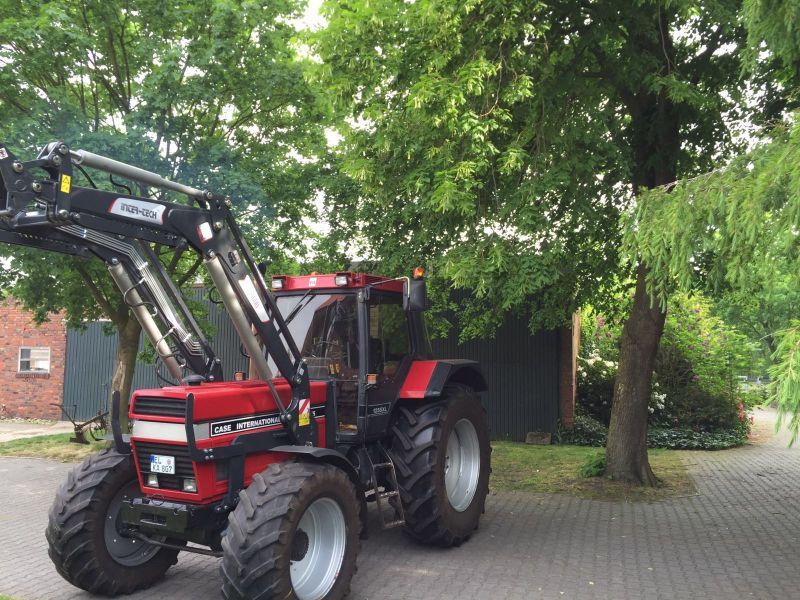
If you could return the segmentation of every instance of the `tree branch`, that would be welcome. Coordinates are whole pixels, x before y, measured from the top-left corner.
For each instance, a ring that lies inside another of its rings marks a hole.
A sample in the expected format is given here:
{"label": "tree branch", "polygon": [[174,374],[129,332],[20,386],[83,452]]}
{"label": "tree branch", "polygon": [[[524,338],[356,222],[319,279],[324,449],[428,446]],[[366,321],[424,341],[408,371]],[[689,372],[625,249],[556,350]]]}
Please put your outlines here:
{"label": "tree branch", "polygon": [[178,283],[178,287],[182,287],[194,275],[200,266],[202,262],[202,257],[197,257],[196,261],[188,271],[179,279]]}
{"label": "tree branch", "polygon": [[92,296],[108,318],[117,325],[120,326],[121,324],[118,313],[107,299],[99,288],[92,279],[84,265],[77,263],[75,269],[89,290]]}
{"label": "tree branch", "polygon": [[174,251],[172,258],[167,268],[167,272],[171,275],[175,273],[175,270],[179,262],[185,251],[183,249]]}

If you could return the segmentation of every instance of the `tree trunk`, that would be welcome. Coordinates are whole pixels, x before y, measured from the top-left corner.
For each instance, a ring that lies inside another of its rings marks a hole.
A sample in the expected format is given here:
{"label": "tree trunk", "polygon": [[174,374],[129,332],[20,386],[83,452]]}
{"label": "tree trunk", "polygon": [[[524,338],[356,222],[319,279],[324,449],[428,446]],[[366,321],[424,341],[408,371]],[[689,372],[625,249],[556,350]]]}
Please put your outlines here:
{"label": "tree trunk", "polygon": [[[647,265],[638,264],[633,306],[623,329],[620,345],[620,358],[614,390],[606,453],[605,475],[619,481],[648,486],[657,485],[657,480],[650,467],[647,452],[647,431],[652,375],[666,317],[647,292]],[[635,196],[641,191],[675,182],[681,147],[680,127],[685,106],[674,102],[664,90],[656,92],[649,86],[640,86],[623,95],[631,117],[630,136],[633,157],[632,190]],[[651,29],[644,28],[631,32],[629,51],[650,56],[655,63],[660,63],[659,73],[670,73],[675,63],[675,50],[668,30],[662,25],[671,21],[665,9],[660,8],[652,16]]]}
{"label": "tree trunk", "polygon": [[118,338],[115,360],[115,369],[112,379],[111,392],[120,391],[120,422],[123,432],[128,431],[128,409],[140,338],[141,326],[134,317],[130,316],[124,325],[117,328]]}
{"label": "tree trunk", "polygon": [[605,475],[616,480],[648,486],[656,485],[657,480],[650,467],[647,452],[647,437],[648,407],[651,391],[651,381],[657,352],[664,326],[666,313],[661,311],[658,306],[651,306],[651,298],[646,289],[646,267],[639,265],[633,306],[629,317],[623,326],[618,373],[615,383],[612,412],[606,449],[606,464]]}

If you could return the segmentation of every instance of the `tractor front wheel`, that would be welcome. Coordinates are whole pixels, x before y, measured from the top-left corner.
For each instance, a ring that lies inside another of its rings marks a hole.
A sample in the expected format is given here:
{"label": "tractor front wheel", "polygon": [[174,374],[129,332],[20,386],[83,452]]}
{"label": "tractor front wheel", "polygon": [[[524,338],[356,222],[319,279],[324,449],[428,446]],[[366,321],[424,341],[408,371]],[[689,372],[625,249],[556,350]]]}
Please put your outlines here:
{"label": "tractor front wheel", "polygon": [[404,508],[407,533],[420,542],[447,547],[459,545],[469,537],[476,528],[484,507],[490,471],[490,446],[486,415],[478,397],[472,389],[457,384],[447,387],[445,397],[439,401],[423,403],[409,403],[400,406],[394,421],[391,451]]}
{"label": "tractor front wheel", "polygon": [[330,465],[299,462],[273,464],[260,474],[256,474],[251,485],[240,493],[238,506],[229,514],[228,527],[222,540],[223,556],[221,571],[223,582],[223,595],[229,600],[252,600],[256,598],[278,598],[290,600],[338,600],[348,593],[351,579],[355,571],[361,525],[355,487],[343,470]]}
{"label": "tractor front wheel", "polygon": [[49,545],[49,555],[59,573],[70,583],[91,593],[112,596],[131,593],[137,590],[147,588],[163,577],[168,568],[177,562],[178,551],[152,545],[120,534],[119,518],[123,500],[140,495],[137,475],[131,455],[121,455],[111,448],[89,457],[69,473],[67,480],[61,487],[50,510],[46,535]]}

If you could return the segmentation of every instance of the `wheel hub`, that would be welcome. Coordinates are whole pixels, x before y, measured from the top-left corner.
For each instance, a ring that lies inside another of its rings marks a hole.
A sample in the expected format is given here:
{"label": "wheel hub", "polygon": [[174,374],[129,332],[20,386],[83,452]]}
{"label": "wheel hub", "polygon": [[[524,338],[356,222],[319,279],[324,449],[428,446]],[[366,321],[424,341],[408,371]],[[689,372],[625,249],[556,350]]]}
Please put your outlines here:
{"label": "wheel hub", "polygon": [[480,446],[475,426],[467,419],[461,419],[455,424],[448,437],[444,460],[444,472],[445,486],[450,504],[457,512],[463,512],[469,507],[475,495],[480,475],[481,457]]}
{"label": "wheel hub", "polygon": [[301,561],[307,554],[309,547],[309,538],[305,531],[298,529],[293,540],[291,556],[291,561]]}
{"label": "wheel hub", "polygon": [[327,596],[335,584],[344,560],[347,535],[347,528],[343,511],[339,504],[333,498],[322,497],[313,501],[304,512],[297,526],[291,548],[290,576],[294,592],[299,600],[318,600]]}
{"label": "wheel hub", "polygon": [[[133,481],[132,483],[122,488],[115,496],[109,504],[106,513],[103,530],[106,549],[115,562],[127,567],[133,567],[141,565],[150,560],[161,548],[121,534],[121,509],[123,503],[138,493],[138,481]],[[163,542],[163,537],[158,539]]]}

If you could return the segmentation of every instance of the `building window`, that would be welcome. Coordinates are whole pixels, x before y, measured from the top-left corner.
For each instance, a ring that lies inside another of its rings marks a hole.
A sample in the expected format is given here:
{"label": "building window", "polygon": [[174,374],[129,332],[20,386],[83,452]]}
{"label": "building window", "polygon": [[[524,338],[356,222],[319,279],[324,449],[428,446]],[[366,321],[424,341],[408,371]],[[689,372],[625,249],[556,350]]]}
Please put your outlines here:
{"label": "building window", "polygon": [[50,370],[50,347],[21,347],[19,354],[19,365],[18,372],[24,374],[47,374]]}

